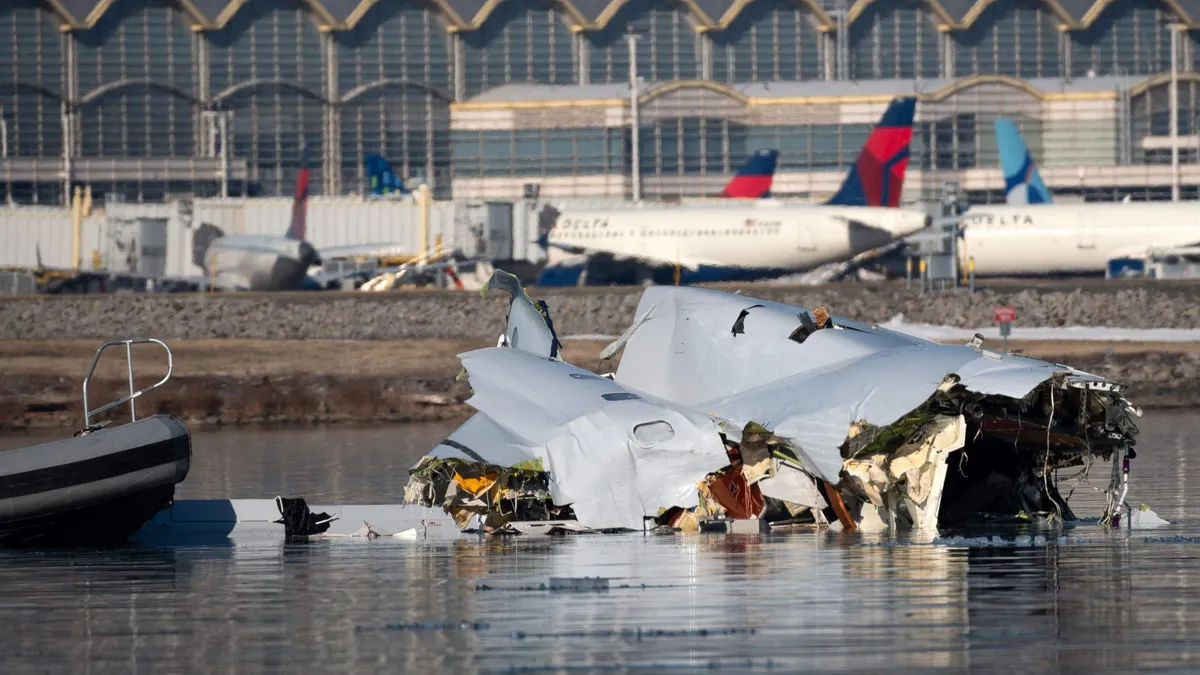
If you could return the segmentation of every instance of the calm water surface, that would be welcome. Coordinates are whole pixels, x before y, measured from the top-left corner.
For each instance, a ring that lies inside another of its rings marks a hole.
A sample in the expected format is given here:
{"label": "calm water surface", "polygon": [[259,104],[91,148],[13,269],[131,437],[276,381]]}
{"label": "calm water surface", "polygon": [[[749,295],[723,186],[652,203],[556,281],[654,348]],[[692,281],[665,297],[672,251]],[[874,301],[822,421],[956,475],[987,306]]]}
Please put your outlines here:
{"label": "calm water surface", "polygon": [[[649,671],[654,672],[1006,672],[1011,673],[1200,672],[1200,456],[1194,458],[1200,413],[1147,413],[1131,479],[1130,502],[1149,504],[1173,525],[1153,531],[1110,533],[1085,526],[1066,544],[978,548],[893,542],[865,536],[801,533],[760,536],[595,536],[489,541],[470,538],[437,545],[390,540],[58,553],[0,553],[0,673],[278,673],[407,672],[416,673]],[[303,496],[314,502],[394,502],[401,497],[407,470],[448,428],[392,428],[214,432],[195,435],[193,467],[179,498]],[[552,576],[600,576],[612,579],[608,593],[553,593],[537,588]],[[1084,484],[1071,502],[1085,513],[1098,495]],[[0,447],[29,444],[30,438],[0,438]],[[1108,477],[1104,466],[1091,482],[1102,488]]]}

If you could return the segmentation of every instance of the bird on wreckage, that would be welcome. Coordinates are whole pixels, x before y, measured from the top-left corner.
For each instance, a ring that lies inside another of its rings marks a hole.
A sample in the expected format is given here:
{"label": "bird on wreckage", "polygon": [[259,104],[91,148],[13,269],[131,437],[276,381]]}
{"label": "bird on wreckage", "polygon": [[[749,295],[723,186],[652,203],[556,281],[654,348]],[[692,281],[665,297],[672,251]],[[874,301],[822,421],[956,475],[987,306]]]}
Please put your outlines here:
{"label": "bird on wreckage", "polygon": [[708,289],[662,286],[645,289],[630,328],[601,354],[602,363],[622,353],[617,371],[602,376],[563,361],[547,307],[532,300],[512,275],[498,269],[484,289],[504,289],[511,301],[500,346],[460,354],[477,413],[411,468],[405,502],[444,508],[462,528],[503,534],[623,530],[742,531],[803,527],[871,531],[912,529],[931,532],[986,523],[1065,522],[1078,520],[1057,487],[1058,470],[1107,462],[1111,476],[1101,524],[1117,527],[1131,511],[1124,502],[1140,412],[1125,399],[1120,384],[1061,365],[987,349],[983,344],[944,345],[830,314]]}

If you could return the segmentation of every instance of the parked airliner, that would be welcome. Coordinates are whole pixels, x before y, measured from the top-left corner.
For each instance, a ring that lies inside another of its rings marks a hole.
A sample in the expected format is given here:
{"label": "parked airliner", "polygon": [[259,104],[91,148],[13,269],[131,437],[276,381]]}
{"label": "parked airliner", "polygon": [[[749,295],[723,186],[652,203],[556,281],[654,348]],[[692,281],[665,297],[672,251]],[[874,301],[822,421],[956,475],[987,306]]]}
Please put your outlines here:
{"label": "parked airliner", "polygon": [[[827,263],[843,261],[925,228],[931,219],[924,211],[898,208],[908,160],[916,98],[893,99],[836,194],[824,204],[814,205],[760,201],[741,206],[622,207],[614,209],[564,210],[541,243],[588,257],[589,283],[668,282],[676,265],[680,266],[682,283],[767,278],[811,269]],[[573,276],[554,266],[547,266],[539,277],[538,285],[578,284],[578,271]]]}
{"label": "parked airliner", "polygon": [[[364,244],[319,250],[306,240],[307,209],[310,177],[306,159],[303,157],[293,198],[291,220],[284,236],[262,235],[227,235],[219,228],[205,222],[193,233],[193,262],[204,271],[204,277],[189,279],[201,286],[210,285],[222,290],[279,291],[306,288],[323,288],[345,276],[362,275],[359,271],[340,272],[310,276],[307,270],[321,263],[322,258],[349,257],[360,255],[394,255],[404,252],[397,244]],[[408,195],[385,159],[373,155],[365,161],[373,197],[388,198],[395,194]]]}
{"label": "parked airliner", "polygon": [[996,120],[995,128],[1009,203],[1002,205],[976,205],[960,216],[959,255],[963,264],[973,257],[976,276],[1012,276],[1070,274],[1103,274],[1110,260],[1145,255],[1151,248],[1168,248],[1200,244],[1200,202],[1180,202],[1054,203],[1020,135],[1009,120]]}

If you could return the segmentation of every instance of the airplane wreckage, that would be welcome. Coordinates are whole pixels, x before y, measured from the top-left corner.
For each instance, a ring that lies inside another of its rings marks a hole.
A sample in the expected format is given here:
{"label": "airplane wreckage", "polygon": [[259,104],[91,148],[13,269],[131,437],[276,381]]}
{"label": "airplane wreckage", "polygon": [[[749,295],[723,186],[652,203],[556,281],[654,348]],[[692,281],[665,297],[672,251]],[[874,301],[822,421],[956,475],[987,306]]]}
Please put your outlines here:
{"label": "airplane wreckage", "polygon": [[1121,385],[1068,367],[986,348],[980,336],[967,345],[945,345],[829,314],[702,288],[658,286],[645,289],[630,328],[601,353],[601,367],[623,350],[616,372],[601,375],[565,362],[545,303],[534,302],[511,274],[498,270],[483,290],[500,287],[512,296],[506,327],[498,346],[460,354],[476,413],[411,469],[404,502],[444,509],[463,530],[497,533],[613,531],[751,531],[814,526],[846,531],[944,530],[995,523],[1065,523],[1078,520],[1056,485],[1060,470],[1090,471],[1095,463],[1111,470],[1102,525],[1117,527],[1131,512],[1125,501],[1140,412],[1123,397]]}

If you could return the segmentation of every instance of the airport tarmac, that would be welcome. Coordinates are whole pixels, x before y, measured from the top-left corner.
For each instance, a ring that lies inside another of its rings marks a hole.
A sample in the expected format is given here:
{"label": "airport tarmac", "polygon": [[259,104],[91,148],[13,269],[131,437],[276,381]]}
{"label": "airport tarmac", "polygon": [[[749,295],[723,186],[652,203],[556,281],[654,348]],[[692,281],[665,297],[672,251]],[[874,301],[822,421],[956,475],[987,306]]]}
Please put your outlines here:
{"label": "airport tarmac", "polygon": [[[466,384],[454,381],[461,368],[456,354],[495,344],[494,339],[360,341],[203,339],[170,341],[176,367],[170,383],[139,400],[139,413],[168,412],[193,425],[377,422],[404,423],[465,420],[472,410],[462,402],[470,394]],[[1200,342],[1149,342],[1011,341],[1008,348],[1039,358],[1066,364],[1128,384],[1130,400],[1147,408],[1200,407]],[[82,420],[80,385],[97,345],[92,339],[53,341],[0,341],[0,430],[45,427],[79,428]],[[92,397],[93,406],[111,399],[127,388],[123,356],[109,352],[98,369]],[[598,356],[608,340],[565,340],[564,358],[585,368],[599,368]],[[134,353],[138,387],[156,381],[165,370],[165,357],[150,345]],[[616,368],[615,362],[603,365],[605,372]]]}

